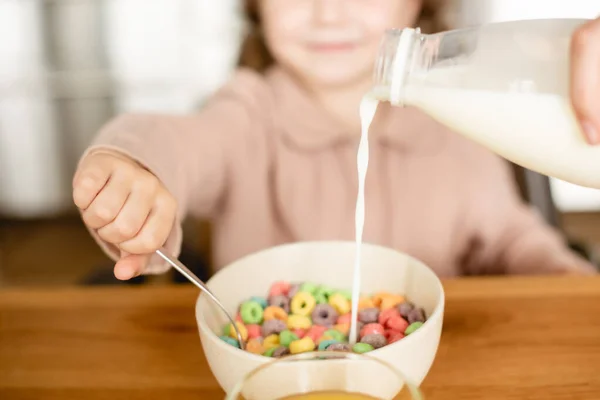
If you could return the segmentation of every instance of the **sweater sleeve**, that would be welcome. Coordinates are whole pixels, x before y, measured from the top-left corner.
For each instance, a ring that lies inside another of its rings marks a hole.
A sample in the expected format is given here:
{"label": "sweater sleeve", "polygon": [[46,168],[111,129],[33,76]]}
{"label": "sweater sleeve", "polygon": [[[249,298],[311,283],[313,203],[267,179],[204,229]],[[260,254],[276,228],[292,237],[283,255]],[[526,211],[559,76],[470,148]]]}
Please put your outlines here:
{"label": "sweater sleeve", "polygon": [[[228,164],[235,153],[234,146],[244,146],[244,142],[255,124],[256,113],[248,109],[248,103],[237,95],[241,88],[247,92],[252,90],[246,86],[256,85],[256,78],[251,76],[239,76],[213,97],[198,113],[191,115],[128,114],[116,118],[105,125],[80,160],[97,152],[116,152],[133,159],[156,176],[176,199],[178,206],[178,218],[164,247],[175,256],[179,256],[182,239],[181,221],[189,214],[199,217],[210,217],[216,212],[225,195],[228,178]],[[114,260],[118,260],[119,254],[117,247],[103,241],[94,231],[89,231],[105,252]],[[168,269],[166,263],[155,255],[144,273],[161,273]]]}
{"label": "sweater sleeve", "polygon": [[469,211],[466,219],[469,232],[469,247],[465,253],[463,264],[467,274],[505,273],[510,274],[533,274],[556,273],[593,274],[597,270],[594,266],[569,249],[560,233],[545,223],[534,209],[524,204],[520,199],[508,164],[495,156],[486,156],[476,169],[478,175],[477,184],[471,187]]}

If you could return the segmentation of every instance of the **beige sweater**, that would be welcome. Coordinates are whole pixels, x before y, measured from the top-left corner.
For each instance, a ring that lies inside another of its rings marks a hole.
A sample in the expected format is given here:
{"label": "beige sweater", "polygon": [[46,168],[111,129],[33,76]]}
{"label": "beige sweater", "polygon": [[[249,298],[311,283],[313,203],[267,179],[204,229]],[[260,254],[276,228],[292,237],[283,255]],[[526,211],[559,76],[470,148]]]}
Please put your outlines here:
{"label": "beige sweater", "polygon": [[[179,202],[180,219],[188,215],[211,219],[214,224],[214,255],[217,268],[250,253],[286,242],[338,239],[353,240],[355,203],[357,192],[356,156],[359,132],[349,132],[320,109],[295,81],[282,69],[273,69],[264,76],[243,69],[196,114],[184,116],[150,115],[126,115],[118,117],[104,127],[86,154],[104,149],[117,150],[135,159],[159,177]],[[366,187],[365,241],[398,249],[424,261],[441,276],[469,274],[575,272],[591,270],[591,266],[568,250],[559,235],[543,223],[534,212],[520,202],[508,165],[488,151],[450,131],[418,110],[381,105],[371,131],[371,155]],[[181,242],[181,228],[177,223],[166,246],[177,255]],[[155,258],[147,273],[159,273],[168,268]],[[118,254],[115,248],[104,243],[94,236],[113,259]]]}

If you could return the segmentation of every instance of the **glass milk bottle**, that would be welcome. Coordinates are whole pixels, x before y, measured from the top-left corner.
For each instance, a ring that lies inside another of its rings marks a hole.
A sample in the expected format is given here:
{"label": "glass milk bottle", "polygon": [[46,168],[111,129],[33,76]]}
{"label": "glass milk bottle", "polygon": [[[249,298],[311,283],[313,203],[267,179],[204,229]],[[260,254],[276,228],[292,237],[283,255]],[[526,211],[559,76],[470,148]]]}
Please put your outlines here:
{"label": "glass milk bottle", "polygon": [[390,101],[393,105],[406,105],[418,107],[435,119],[457,132],[511,161],[529,169],[579,185],[600,188],[600,146],[591,146],[587,144],[572,109],[569,96],[569,54],[571,35],[586,20],[564,19],[549,19],[498,23],[429,35],[421,34],[418,29],[391,30],[386,33],[376,65],[375,84],[372,94],[380,100]]}

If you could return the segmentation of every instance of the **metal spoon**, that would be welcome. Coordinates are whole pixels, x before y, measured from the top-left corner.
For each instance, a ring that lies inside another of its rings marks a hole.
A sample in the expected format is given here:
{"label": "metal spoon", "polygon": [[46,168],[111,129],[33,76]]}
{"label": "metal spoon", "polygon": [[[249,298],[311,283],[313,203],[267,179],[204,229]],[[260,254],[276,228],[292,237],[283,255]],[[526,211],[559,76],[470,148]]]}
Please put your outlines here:
{"label": "metal spoon", "polygon": [[200,289],[223,311],[231,323],[236,333],[240,347],[242,350],[246,347],[241,334],[237,326],[237,325],[232,317],[218,299],[198,277],[177,259],[169,255],[167,251],[164,248],[156,250],[156,253]]}

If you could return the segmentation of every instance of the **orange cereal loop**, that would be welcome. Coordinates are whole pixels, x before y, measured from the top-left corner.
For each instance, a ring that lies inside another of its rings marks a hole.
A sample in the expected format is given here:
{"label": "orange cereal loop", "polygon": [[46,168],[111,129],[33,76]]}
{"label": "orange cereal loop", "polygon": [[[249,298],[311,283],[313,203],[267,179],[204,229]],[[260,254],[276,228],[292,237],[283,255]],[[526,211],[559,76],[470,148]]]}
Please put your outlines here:
{"label": "orange cereal loop", "polygon": [[364,297],[359,299],[358,308],[359,311],[361,311],[368,308],[375,308],[376,306],[372,299],[367,297]]}
{"label": "orange cereal loop", "polygon": [[266,321],[274,319],[277,319],[283,321],[287,321],[288,317],[288,314],[280,307],[272,306],[270,306],[264,309],[263,318]]}
{"label": "orange cereal loop", "polygon": [[266,350],[262,343],[258,340],[254,339],[251,339],[246,345],[246,350],[251,353],[255,354],[262,355]]}
{"label": "orange cereal loop", "polygon": [[394,308],[398,305],[405,302],[405,298],[403,296],[397,295],[393,295],[388,297],[383,298],[381,304],[380,303],[380,308],[382,311]]}
{"label": "orange cereal loop", "polygon": [[372,296],[372,300],[375,307],[380,307],[381,304],[384,298],[388,297],[393,296],[393,295],[387,292],[380,292]]}
{"label": "orange cereal loop", "polygon": [[348,336],[350,328],[350,324],[348,323],[340,323],[342,324],[338,324],[334,325],[333,329],[340,332],[346,336]]}

